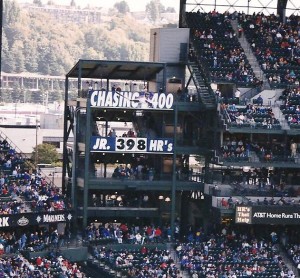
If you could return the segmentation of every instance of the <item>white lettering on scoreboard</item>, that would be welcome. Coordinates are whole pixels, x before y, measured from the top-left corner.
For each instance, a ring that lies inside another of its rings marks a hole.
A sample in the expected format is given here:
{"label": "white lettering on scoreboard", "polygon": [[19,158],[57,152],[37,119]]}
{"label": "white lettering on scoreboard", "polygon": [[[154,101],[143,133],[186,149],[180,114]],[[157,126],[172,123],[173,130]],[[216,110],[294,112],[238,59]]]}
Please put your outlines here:
{"label": "white lettering on scoreboard", "polygon": [[43,215],[43,222],[45,223],[60,222],[65,222],[66,220],[65,221],[65,216],[63,214],[55,215],[51,215],[45,214],[47,215]]}
{"label": "white lettering on scoreboard", "polygon": [[90,95],[90,102],[92,107],[115,108],[141,109],[160,109],[165,110],[172,109],[174,98],[173,94],[169,93],[169,94],[162,93],[140,92],[118,92],[96,91],[92,91]]}
{"label": "white lettering on scoreboard", "polygon": [[238,206],[236,208],[236,215],[235,219],[236,223],[242,223],[251,224],[252,211],[252,207]]}
{"label": "white lettering on scoreboard", "polygon": [[1,217],[0,220],[0,227],[9,227],[10,226],[8,222],[9,218],[10,217]]}
{"label": "white lettering on scoreboard", "polygon": [[167,140],[159,139],[155,139],[155,140],[150,139],[149,142],[150,140],[149,148],[149,152],[164,152],[164,148],[166,145],[167,149],[166,152],[172,152],[173,148],[173,143],[172,143]]}

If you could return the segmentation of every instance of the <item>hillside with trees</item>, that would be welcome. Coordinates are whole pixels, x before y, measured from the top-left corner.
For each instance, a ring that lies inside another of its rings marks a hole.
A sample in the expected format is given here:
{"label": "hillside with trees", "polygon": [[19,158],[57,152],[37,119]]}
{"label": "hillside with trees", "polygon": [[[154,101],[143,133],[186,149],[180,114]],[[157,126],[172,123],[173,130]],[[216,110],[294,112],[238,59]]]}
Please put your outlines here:
{"label": "hillside with trees", "polygon": [[[44,75],[65,75],[79,59],[99,59],[118,60],[147,61],[149,50],[150,28],[156,26],[158,11],[152,6],[156,1],[150,1],[146,11],[149,16],[151,24],[138,21],[134,18],[130,12],[126,1],[122,1],[116,4],[109,12],[109,18],[106,16],[100,24],[88,23],[79,24],[71,22],[64,23],[52,17],[41,9],[34,11],[21,8],[17,2],[12,0],[4,0],[3,26],[2,49],[2,71],[9,73],[20,73],[25,72],[36,73]],[[33,5],[42,5],[40,1],[35,0]],[[75,1],[70,1],[70,6],[75,5]],[[176,12],[169,8],[169,12]],[[160,5],[160,9],[166,9]],[[48,4],[52,4],[50,0]]]}

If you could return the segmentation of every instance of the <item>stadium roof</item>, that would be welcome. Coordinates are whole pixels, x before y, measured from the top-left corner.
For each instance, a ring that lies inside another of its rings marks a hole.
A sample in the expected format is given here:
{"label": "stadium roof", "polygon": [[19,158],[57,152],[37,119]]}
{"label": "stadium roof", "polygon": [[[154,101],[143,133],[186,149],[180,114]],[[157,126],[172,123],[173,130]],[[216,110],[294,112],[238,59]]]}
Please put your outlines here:
{"label": "stadium roof", "polygon": [[277,14],[278,4],[280,4],[281,8],[285,10],[287,16],[292,14],[299,13],[300,9],[299,0],[224,0],[180,0],[182,7],[185,7],[185,11],[190,12],[200,10],[200,12],[210,12],[215,9],[219,12],[223,13],[226,11],[232,13],[236,11],[239,12],[244,12],[248,14],[258,13],[262,12],[267,15],[274,13]]}
{"label": "stadium roof", "polygon": [[113,79],[136,80],[151,80],[155,78],[157,73],[164,69],[166,63],[148,62],[117,61],[95,60],[79,60],[66,76],[70,78],[79,78],[102,79]]}

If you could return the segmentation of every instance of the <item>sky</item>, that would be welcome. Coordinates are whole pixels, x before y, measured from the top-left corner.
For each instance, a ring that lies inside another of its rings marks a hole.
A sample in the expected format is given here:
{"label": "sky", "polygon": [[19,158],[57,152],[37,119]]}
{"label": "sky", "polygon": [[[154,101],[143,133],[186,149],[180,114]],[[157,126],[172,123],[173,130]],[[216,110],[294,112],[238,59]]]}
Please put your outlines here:
{"label": "sky", "polygon": [[[123,0],[75,0],[76,5],[83,7],[84,7],[89,4],[93,6],[109,8],[113,7],[114,4]],[[125,0],[129,6],[131,12],[139,11],[145,11],[145,6],[152,0]],[[179,11],[179,4],[180,0],[160,0],[160,3],[166,7],[174,7],[177,12]],[[64,5],[69,5],[71,1],[72,0],[55,0],[53,1],[57,4]],[[26,0],[22,1],[22,0],[18,2],[27,2],[31,3],[34,1],[30,0]],[[44,4],[48,2],[47,0],[41,0]]]}

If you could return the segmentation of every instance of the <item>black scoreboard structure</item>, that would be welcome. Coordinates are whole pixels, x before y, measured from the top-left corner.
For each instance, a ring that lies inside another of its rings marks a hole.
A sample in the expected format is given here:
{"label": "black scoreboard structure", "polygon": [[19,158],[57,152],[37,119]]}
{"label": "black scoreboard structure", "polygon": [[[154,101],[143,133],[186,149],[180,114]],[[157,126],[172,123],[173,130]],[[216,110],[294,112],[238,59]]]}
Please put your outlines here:
{"label": "black scoreboard structure", "polygon": [[[143,62],[79,60],[66,76],[65,103],[63,183],[63,191],[71,200],[75,211],[74,224],[84,227],[95,221],[103,223],[112,222],[145,225],[149,224],[160,225],[170,225],[172,231],[176,225],[187,226],[191,220],[191,202],[200,203],[204,187],[204,178],[203,174],[190,168],[191,158],[195,156],[209,159],[216,136],[216,106],[207,108],[201,98],[201,91],[190,96],[184,74],[186,65],[182,63],[172,64],[153,62]],[[169,87],[170,71],[177,67],[183,72],[182,76],[176,76],[176,89],[173,82]],[[72,90],[77,92],[76,97],[71,97]]]}

